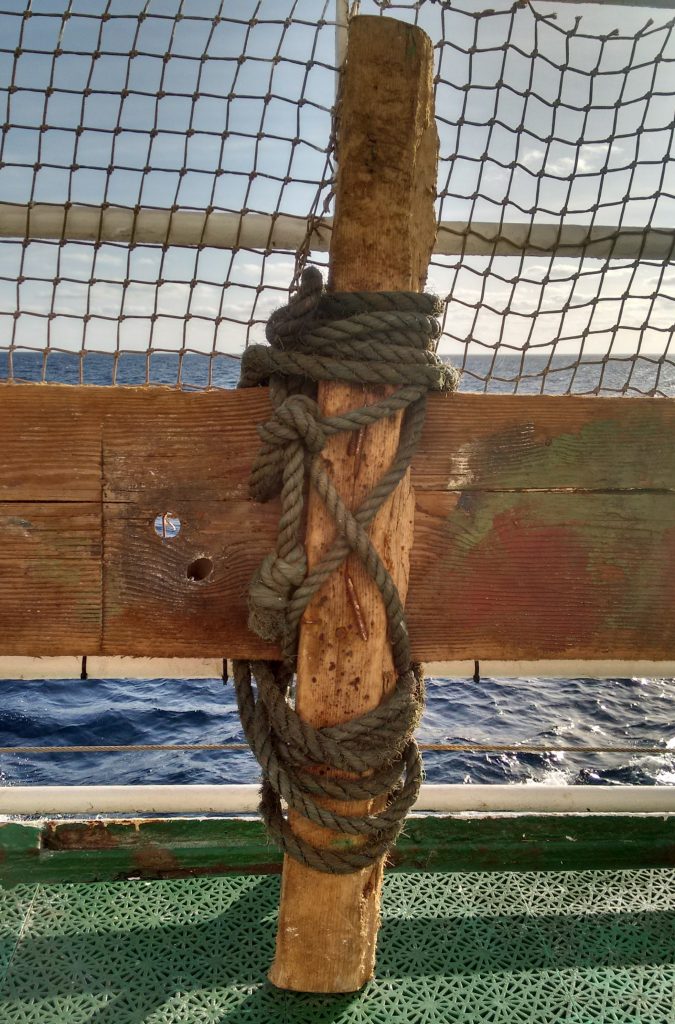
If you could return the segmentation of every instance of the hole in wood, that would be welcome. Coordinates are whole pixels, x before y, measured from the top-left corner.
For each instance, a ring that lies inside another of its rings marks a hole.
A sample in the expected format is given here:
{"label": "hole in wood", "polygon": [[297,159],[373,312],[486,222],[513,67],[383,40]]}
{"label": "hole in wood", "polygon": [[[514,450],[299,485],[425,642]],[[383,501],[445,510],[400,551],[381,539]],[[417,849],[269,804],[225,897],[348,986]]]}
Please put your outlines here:
{"label": "hole in wood", "polygon": [[181,522],[178,516],[170,512],[156,515],[154,522],[154,528],[157,535],[163,539],[171,539],[177,536],[181,528]]}
{"label": "hole in wood", "polygon": [[213,569],[213,564],[210,558],[204,557],[199,557],[189,564],[187,571],[188,578],[192,581],[204,581],[209,577]]}

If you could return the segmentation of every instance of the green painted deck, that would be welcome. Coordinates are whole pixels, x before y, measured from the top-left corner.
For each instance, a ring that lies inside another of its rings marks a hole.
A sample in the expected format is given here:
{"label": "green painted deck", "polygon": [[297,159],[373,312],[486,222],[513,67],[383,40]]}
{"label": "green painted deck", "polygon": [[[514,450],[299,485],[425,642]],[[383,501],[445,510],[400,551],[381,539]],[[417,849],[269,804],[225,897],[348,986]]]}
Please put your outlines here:
{"label": "green painted deck", "polygon": [[664,1024],[675,1019],[675,869],[629,871],[387,875],[376,979],[361,992],[350,996],[321,997],[280,992],[265,982],[265,971],[273,950],[279,879],[271,876],[235,876],[164,881],[22,886],[0,893],[0,1023],[61,1022],[99,1024],[229,1022],[236,1024],[362,1024],[455,1022],[488,1024],[601,1024]]}

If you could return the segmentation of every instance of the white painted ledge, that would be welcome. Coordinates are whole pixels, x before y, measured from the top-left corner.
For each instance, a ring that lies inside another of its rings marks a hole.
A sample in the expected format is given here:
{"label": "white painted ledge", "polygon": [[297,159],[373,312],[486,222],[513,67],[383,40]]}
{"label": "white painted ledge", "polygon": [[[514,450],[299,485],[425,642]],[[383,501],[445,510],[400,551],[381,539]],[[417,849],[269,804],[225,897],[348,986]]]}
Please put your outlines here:
{"label": "white painted ledge", "polygon": [[86,665],[87,677],[94,679],[151,679],[166,678],[177,679],[220,678],[223,673],[223,659],[215,658],[172,658],[168,659],[152,658],[98,656],[88,656]]}
{"label": "white painted ledge", "polygon": [[82,659],[78,657],[38,657],[16,656],[0,656],[0,679],[23,680],[66,679],[80,679],[82,668]]}
{"label": "white painted ledge", "polygon": [[[600,660],[479,661],[481,678],[586,678],[593,679],[616,678],[675,678],[675,662]],[[86,675],[91,679],[178,679],[221,678],[223,662],[220,658],[145,658],[116,656],[87,656]],[[80,678],[83,660],[79,657],[52,657],[0,656],[0,681],[4,679],[28,680]],[[465,679],[470,680],[474,674],[474,661],[463,660],[448,662],[427,662],[424,666],[426,676]],[[232,670],[230,662],[227,669],[230,675]]]}
{"label": "white painted ledge", "polygon": [[[99,656],[87,656],[86,675],[88,679],[181,679],[218,678],[222,676],[223,660],[216,658],[155,658]],[[80,679],[83,667],[82,657],[54,657],[0,656],[0,679],[27,680],[58,679]]]}
{"label": "white painted ledge", "polygon": [[[119,814],[194,813],[254,813],[257,809],[260,788],[256,785],[169,785],[165,786],[54,786],[0,787],[0,815]],[[541,784],[482,785],[423,785],[414,810],[449,812],[616,813],[675,813],[675,787],[601,786],[552,786]]]}
{"label": "white painted ledge", "polygon": [[[310,250],[328,252],[333,222],[328,217],[309,224],[305,218],[282,214],[273,215],[212,210],[172,210],[145,208],[70,206],[42,203],[29,205],[0,203],[0,237],[100,241],[112,243],[190,246],[295,251],[303,247],[309,232]],[[448,221],[440,224],[434,250],[437,255],[461,256],[558,254],[562,256],[584,256],[601,259],[673,260],[674,235],[672,229],[526,222],[471,222]]]}
{"label": "white painted ledge", "polygon": [[[498,678],[581,678],[596,679],[619,678],[675,678],[675,661],[619,660],[560,660],[508,661],[479,660],[479,672],[481,677]],[[455,678],[474,677],[474,661],[457,661],[453,662],[428,662],[423,665],[426,676]]]}

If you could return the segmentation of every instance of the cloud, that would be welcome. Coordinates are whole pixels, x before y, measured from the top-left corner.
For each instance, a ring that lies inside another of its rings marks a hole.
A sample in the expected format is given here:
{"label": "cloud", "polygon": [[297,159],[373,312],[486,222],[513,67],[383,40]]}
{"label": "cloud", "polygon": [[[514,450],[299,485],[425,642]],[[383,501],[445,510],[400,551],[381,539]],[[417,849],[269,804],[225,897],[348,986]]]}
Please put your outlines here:
{"label": "cloud", "polygon": [[625,147],[620,141],[611,141],[592,143],[583,143],[577,147],[555,142],[545,148],[533,147],[520,154],[518,162],[535,173],[541,172],[554,178],[566,178],[573,174],[588,174],[599,173],[613,163],[616,170],[627,165],[618,161],[619,156],[625,152]]}

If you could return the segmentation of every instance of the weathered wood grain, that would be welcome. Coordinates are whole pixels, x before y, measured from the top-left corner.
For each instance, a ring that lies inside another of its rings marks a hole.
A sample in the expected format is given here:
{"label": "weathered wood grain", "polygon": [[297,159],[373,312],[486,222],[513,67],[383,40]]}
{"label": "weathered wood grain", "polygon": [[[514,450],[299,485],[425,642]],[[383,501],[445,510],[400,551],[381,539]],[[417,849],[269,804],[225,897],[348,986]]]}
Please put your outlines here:
{"label": "weathered wood grain", "polygon": [[[0,392],[2,543],[0,547],[0,649],[7,655],[136,654],[161,657],[264,655],[270,651],[245,630],[245,591],[254,567],[274,543],[275,506],[258,506],[246,500],[246,477],[257,446],[254,424],[269,411],[267,391],[183,393],[164,388],[83,388],[54,385],[1,385]],[[581,658],[672,659],[675,648],[673,533],[675,520],[675,403],[669,400],[465,395],[431,399],[422,446],[412,471],[417,486],[415,534],[408,605],[413,651],[421,660]],[[154,515],[169,511],[179,515],[184,525],[178,538],[163,540],[153,530]],[[200,554],[212,558],[215,570],[207,581],[189,582],[186,569]]]}
{"label": "weathered wood grain", "polygon": [[[553,491],[495,492],[418,492],[408,605],[408,616],[414,654],[426,660],[540,658],[667,658],[675,649],[675,498],[672,494]],[[185,525],[177,539],[162,541],[153,530],[154,507],[127,503],[107,506],[103,651],[152,656],[241,656],[247,652],[262,656],[274,649],[251,637],[246,628],[245,590],[255,568],[274,543],[276,508],[240,501],[179,503],[174,508]],[[188,565],[203,554],[213,560],[213,574],[201,583],[188,580]],[[347,610],[334,626],[349,631],[352,623]]]}
{"label": "weathered wood grain", "polygon": [[31,384],[19,386],[0,383],[0,435],[3,445],[0,461],[0,500],[35,501],[100,501],[102,475],[106,500],[114,501],[132,500],[142,494],[151,500],[169,490],[174,498],[194,499],[200,495],[212,500],[246,496],[251,460],[258,445],[257,424],[271,413],[267,389],[189,393],[165,387],[108,387]]}
{"label": "weathered wood grain", "polygon": [[2,443],[0,458],[0,500],[15,501],[100,501],[101,481],[101,422],[109,403],[110,392],[103,388],[84,388],[61,385],[17,385],[1,384],[0,389],[0,436]]}
{"label": "weathered wood grain", "polygon": [[102,421],[104,496],[107,501],[146,500],[161,503],[167,496],[175,503],[203,498],[208,501],[247,498],[251,463],[259,444],[256,426],[271,414],[267,389],[258,388],[245,391],[212,391],[196,395],[163,388],[124,389],[119,409],[113,402]]}
{"label": "weathered wood grain", "polygon": [[[246,624],[248,612],[246,602],[247,588],[257,567],[274,542],[279,511],[276,502],[261,506],[239,498],[228,502],[175,500],[163,491],[158,497],[167,501],[159,505],[146,505],[144,493],[139,502],[105,503],[105,518],[103,626],[99,649],[104,654],[124,653],[160,657],[224,655],[241,656],[254,645],[257,656],[273,656],[276,648],[250,636]],[[181,531],[174,539],[159,538],[153,525],[157,509],[166,506],[181,519]],[[213,567],[203,580],[190,579],[189,568],[199,558],[208,558]]]}
{"label": "weathered wood grain", "polygon": [[[259,442],[254,426],[270,415],[267,389],[189,393],[163,387],[119,388],[0,384],[0,435],[4,441],[0,463],[0,500],[100,500],[103,459],[106,501],[134,499],[142,492],[151,499],[169,489],[174,497],[220,499],[246,496],[248,472]],[[462,394],[430,396],[425,428],[411,473],[416,490],[538,489],[569,488],[596,490],[675,490],[675,400],[660,399]]]}
{"label": "weathered wood grain", "polygon": [[549,396],[458,394],[430,397],[424,431],[413,466],[413,482],[417,490],[487,490],[571,488],[592,490],[675,489],[675,401],[664,399],[599,398],[578,396]]}
{"label": "weathered wood grain", "polygon": [[[422,291],[437,228],[434,207],[439,144],[434,114],[432,41],[420,28],[392,19],[357,17],[350,21],[338,119],[335,211],[330,252],[329,291]],[[302,719],[317,728],[343,723],[377,707],[396,684],[386,614],[380,594],[361,562],[353,555],[330,578],[306,610],[301,623],[297,664],[296,709]],[[285,857],[275,956],[268,977],[275,985],[296,991],[349,992],[359,989],[373,974],[383,868],[382,859],[364,869],[343,875],[319,874],[289,856]],[[347,508],[356,510],[386,472],[398,448],[402,418],[399,414],[360,432],[357,453],[345,434],[329,439],[322,454]],[[368,534],[405,603],[413,538],[414,500],[409,471],[377,513]],[[333,416],[380,399],[386,390],[330,381],[319,383],[317,400],[323,415]],[[309,495],[306,538],[308,565],[314,566],[334,543],[336,524],[314,491]],[[363,839],[322,828],[292,811],[288,818],[295,834],[316,847],[361,846]],[[325,802],[343,815],[364,815],[380,811],[385,801]]]}
{"label": "weathered wood grain", "polygon": [[598,658],[664,658],[675,650],[675,497],[671,494],[532,491],[528,492],[465,492],[461,494],[421,493],[417,495],[415,541],[408,605],[408,621],[416,649],[423,634],[424,657],[428,660],[468,657],[479,659]]}
{"label": "weathered wood grain", "polygon": [[16,502],[0,504],[0,647],[5,654],[31,653],[49,655],[73,653],[74,640],[80,653],[97,648],[101,633],[102,537],[100,504],[74,502]]}
{"label": "weathered wood grain", "polygon": [[[663,658],[675,649],[675,630],[671,613],[675,603],[675,499],[669,494],[533,492],[467,492],[463,494],[424,493],[417,496],[416,523],[409,596],[409,620],[414,653],[427,659],[494,658],[581,657]],[[276,509],[234,502],[176,506],[185,524],[185,537],[163,542],[152,530],[153,509],[113,505],[106,539],[106,594],[104,650],[160,656],[241,654],[252,647],[245,625],[247,580],[273,542]],[[186,575],[191,560],[205,553],[214,561],[212,578],[192,583]],[[272,649],[255,640],[256,656]]]}

